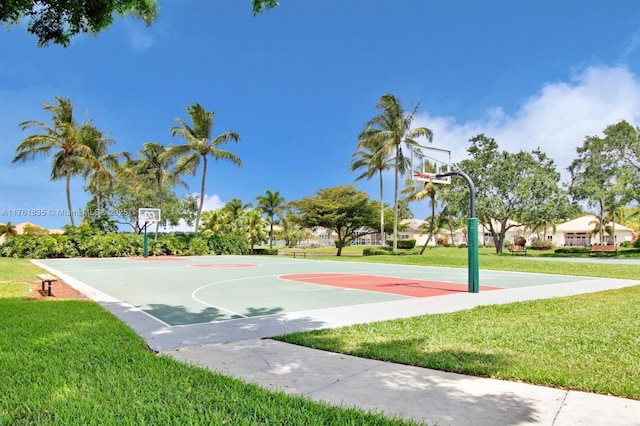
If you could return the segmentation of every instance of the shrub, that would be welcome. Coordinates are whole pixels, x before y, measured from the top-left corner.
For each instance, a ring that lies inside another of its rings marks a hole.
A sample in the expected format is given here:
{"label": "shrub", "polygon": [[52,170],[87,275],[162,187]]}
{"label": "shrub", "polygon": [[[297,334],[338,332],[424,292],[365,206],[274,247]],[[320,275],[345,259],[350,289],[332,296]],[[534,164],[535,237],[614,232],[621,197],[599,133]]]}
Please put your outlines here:
{"label": "shrub", "polygon": [[392,249],[389,247],[390,248],[382,247],[370,247],[372,248],[367,248],[363,249],[363,256],[384,255],[388,255],[393,253]]}
{"label": "shrub", "polygon": [[[124,233],[101,233],[79,227],[75,228],[70,227],[65,235],[19,235],[8,239],[0,247],[0,256],[7,257],[34,258],[51,258],[84,256],[89,257],[119,257],[143,255],[143,236],[138,234]],[[248,254],[248,244],[245,238],[234,235],[214,235],[210,237],[206,237],[200,234],[183,234],[179,235],[160,235],[157,240],[148,235],[149,253],[156,256],[165,255],[180,255],[233,254],[237,255]]]}
{"label": "shrub", "polygon": [[561,247],[554,250],[554,253],[559,254],[588,254],[590,251],[590,247],[577,246],[575,247]]}
{"label": "shrub", "polygon": [[538,240],[534,240],[531,244],[529,248],[535,250],[550,250],[554,247],[553,246],[552,242],[548,241]]}
{"label": "shrub", "polygon": [[[416,244],[416,240],[414,239],[398,239],[397,242],[397,248],[400,249],[412,249],[414,248]],[[387,245],[391,247],[393,246],[393,240],[388,239],[387,241]]]}
{"label": "shrub", "polygon": [[254,248],[253,253],[255,255],[277,255],[278,253],[278,249],[274,248],[273,249],[267,248]]}

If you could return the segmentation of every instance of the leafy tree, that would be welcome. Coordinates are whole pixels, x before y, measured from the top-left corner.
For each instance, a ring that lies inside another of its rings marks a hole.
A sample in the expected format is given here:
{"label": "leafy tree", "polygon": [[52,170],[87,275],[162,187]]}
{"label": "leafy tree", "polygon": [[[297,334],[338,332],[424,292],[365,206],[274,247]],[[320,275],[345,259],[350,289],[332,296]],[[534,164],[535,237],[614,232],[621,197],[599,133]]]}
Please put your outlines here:
{"label": "leafy tree", "polygon": [[[564,204],[569,205],[565,195],[559,186],[560,175],[557,171],[554,161],[541,151],[535,150],[530,152],[520,151],[516,154],[499,150],[497,142],[481,133],[471,139],[471,146],[467,149],[470,158],[459,162],[459,168],[469,175],[476,187],[476,208],[479,221],[487,227],[493,236],[497,253],[501,253],[506,232],[512,228],[533,223],[534,218],[546,217],[552,214],[550,206],[559,205],[565,200]],[[468,212],[469,202],[469,193],[467,185],[456,178],[449,189],[441,194],[443,200],[451,210],[461,214]],[[477,243],[472,241],[468,244]]]}
{"label": "leafy tree", "polygon": [[175,119],[181,125],[172,127],[170,131],[172,136],[178,135],[185,139],[186,144],[172,146],[169,150],[171,154],[180,157],[176,167],[176,173],[188,173],[195,175],[201,161],[203,165],[202,172],[200,199],[195,221],[195,229],[198,230],[204,201],[206,176],[209,156],[216,160],[224,160],[229,161],[238,166],[242,165],[240,158],[228,151],[221,149],[219,146],[230,141],[238,142],[240,138],[238,134],[232,131],[228,131],[212,138],[213,119],[215,112],[206,110],[198,103],[185,107],[193,125],[188,124],[180,118]]}
{"label": "leafy tree", "polygon": [[[27,31],[37,37],[39,47],[46,47],[51,42],[67,47],[74,36],[80,33],[86,33],[97,34],[110,26],[116,13],[122,16],[127,14],[144,21],[148,26],[157,18],[160,9],[156,0],[107,0],[97,1],[75,0],[15,0],[2,3],[0,7],[0,24],[14,25],[23,20],[28,19]],[[253,0],[255,9],[257,0]]]}
{"label": "leafy tree", "polygon": [[47,155],[55,151],[51,168],[51,180],[65,179],[67,203],[71,225],[75,226],[71,200],[70,185],[71,176],[79,174],[80,170],[77,159],[84,158],[90,158],[94,155],[91,148],[87,143],[86,137],[93,134],[86,129],[92,125],[88,123],[78,125],[73,115],[73,107],[70,100],[56,97],[57,105],[45,104],[43,108],[51,113],[53,126],[49,126],[39,121],[26,121],[19,124],[20,128],[24,130],[35,127],[41,129],[43,133],[28,135],[17,148],[13,163],[25,162],[42,155]]}
{"label": "leafy tree", "polygon": [[279,6],[279,3],[275,0],[252,0],[253,11],[254,15],[255,15],[269,9],[275,8],[275,7]]}
{"label": "leafy tree", "polygon": [[300,224],[300,217],[290,210],[287,210],[281,218],[282,229],[279,233],[279,238],[285,241],[286,247],[294,247],[305,238],[305,233]]}
{"label": "leafy tree", "polygon": [[[113,184],[105,193],[105,201],[108,208],[109,218],[119,224],[130,226],[134,232],[138,233],[142,231],[141,225],[138,221],[138,209],[142,207],[157,206],[158,193],[153,176],[137,177],[133,174],[131,162],[115,169],[115,179]],[[161,217],[161,225],[177,226],[182,218],[191,227],[195,218],[197,208],[195,196],[189,194],[180,199],[170,187],[165,183],[162,188],[163,207]]]}
{"label": "leafy tree", "polygon": [[[617,181],[616,177],[619,164],[618,158],[613,156],[607,140],[596,136],[586,137],[582,146],[577,148],[577,157],[573,160],[568,169],[571,175],[571,180],[569,188],[570,193],[574,200],[585,202],[588,206],[597,208],[597,215],[601,223],[595,228],[599,230],[605,228],[604,219],[609,204],[619,204],[615,201],[620,191],[616,191]],[[600,232],[600,241],[602,244],[604,234]]]}
{"label": "leafy tree", "polygon": [[258,203],[258,207],[269,217],[269,247],[273,248],[273,228],[275,221],[275,216],[282,216],[283,207],[285,202],[285,198],[281,197],[279,191],[272,192],[271,190],[267,189],[264,196],[258,196],[256,199]]}
{"label": "leafy tree", "polygon": [[425,127],[410,128],[419,106],[415,107],[407,114],[399,101],[393,94],[384,94],[376,106],[381,112],[367,123],[359,139],[363,145],[370,147],[379,147],[381,154],[386,158],[394,158],[394,204],[393,249],[397,249],[398,210],[398,192],[399,178],[406,170],[404,157],[401,148],[403,142],[410,150],[418,145],[416,138],[423,137],[430,141],[433,136],[432,131]]}
{"label": "leafy tree", "polygon": [[640,203],[640,128],[634,127],[625,121],[621,121],[613,125],[607,127],[604,131],[605,150],[607,155],[609,155],[611,160],[617,160],[617,165],[613,171],[617,184],[614,188],[616,193],[611,196],[610,200],[615,205],[610,208],[616,209],[615,204],[623,206],[632,201]]}
{"label": "leafy tree", "polygon": [[300,217],[301,226],[308,228],[321,227],[334,231],[338,235],[337,246],[337,256],[341,255],[342,250],[349,242],[354,231],[361,227],[375,227],[377,220],[377,209],[375,203],[371,202],[367,194],[355,189],[355,185],[350,185],[318,190],[315,197],[307,197],[290,203]]}

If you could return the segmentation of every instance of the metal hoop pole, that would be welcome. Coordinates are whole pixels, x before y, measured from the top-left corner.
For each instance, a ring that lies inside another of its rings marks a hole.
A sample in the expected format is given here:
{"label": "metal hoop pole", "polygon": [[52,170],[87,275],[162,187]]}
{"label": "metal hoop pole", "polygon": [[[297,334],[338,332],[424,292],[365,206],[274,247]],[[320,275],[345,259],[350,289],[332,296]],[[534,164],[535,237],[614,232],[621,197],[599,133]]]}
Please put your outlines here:
{"label": "metal hoop pole", "polygon": [[468,228],[467,234],[468,238],[468,293],[479,293],[479,266],[478,243],[478,220],[475,213],[475,185],[469,176],[465,173],[461,171],[454,171],[441,174],[437,174],[436,178],[451,176],[456,175],[465,179],[469,188],[470,194],[470,214],[467,222]]}

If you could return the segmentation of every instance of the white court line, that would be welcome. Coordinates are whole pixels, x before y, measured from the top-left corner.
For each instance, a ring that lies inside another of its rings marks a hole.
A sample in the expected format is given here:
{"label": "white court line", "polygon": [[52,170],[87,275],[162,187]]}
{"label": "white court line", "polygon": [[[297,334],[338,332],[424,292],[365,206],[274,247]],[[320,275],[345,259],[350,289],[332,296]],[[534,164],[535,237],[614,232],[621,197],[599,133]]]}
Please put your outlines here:
{"label": "white court line", "polygon": [[235,279],[220,281],[206,284],[196,289],[192,292],[191,296],[193,300],[206,306],[211,307],[229,312],[233,314],[238,315],[244,318],[250,318],[247,316],[239,313],[222,307],[217,305],[210,304],[198,298],[196,295],[198,292],[208,287],[226,283],[242,281],[247,281],[251,279],[266,278],[278,277],[274,275],[265,275],[263,276],[258,276],[247,278],[248,277],[243,277]]}
{"label": "white court line", "polygon": [[171,327],[169,324],[141,309],[98,290],[87,284],[62,272],[61,272],[50,266],[41,263],[36,260],[31,260],[32,263],[56,275],[73,288],[118,316],[110,307],[111,303],[126,311],[140,313],[153,320],[161,324],[165,327]]}

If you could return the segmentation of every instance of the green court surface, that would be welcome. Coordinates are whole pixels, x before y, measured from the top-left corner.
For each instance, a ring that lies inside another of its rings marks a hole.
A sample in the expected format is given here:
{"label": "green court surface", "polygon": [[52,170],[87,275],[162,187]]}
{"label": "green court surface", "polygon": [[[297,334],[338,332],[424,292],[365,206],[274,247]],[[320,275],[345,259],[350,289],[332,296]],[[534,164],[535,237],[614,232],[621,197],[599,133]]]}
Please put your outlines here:
{"label": "green court surface", "polygon": [[[467,292],[467,269],[364,263],[337,262],[269,256],[204,256],[197,257],[75,259],[49,259],[36,262],[66,280],[81,284],[109,297],[113,302],[123,303],[145,313],[169,327],[216,322],[330,308],[346,307]],[[587,281],[590,278],[492,271],[480,271],[481,292],[503,289]]]}

